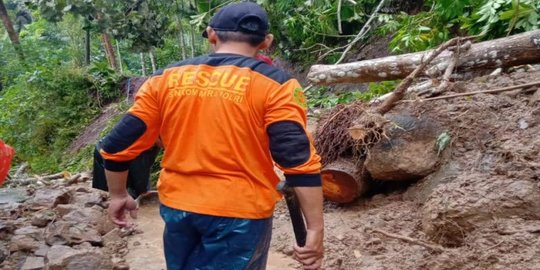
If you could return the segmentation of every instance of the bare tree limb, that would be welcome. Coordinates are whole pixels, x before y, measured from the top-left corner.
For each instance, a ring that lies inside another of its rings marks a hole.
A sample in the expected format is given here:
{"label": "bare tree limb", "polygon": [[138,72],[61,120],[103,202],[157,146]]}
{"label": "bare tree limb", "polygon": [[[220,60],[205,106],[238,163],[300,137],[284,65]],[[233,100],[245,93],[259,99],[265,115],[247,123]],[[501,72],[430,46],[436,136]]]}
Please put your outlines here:
{"label": "bare tree limb", "polygon": [[338,32],[341,34],[343,33],[341,19],[342,0],[338,0],[337,13]]}
{"label": "bare tree limb", "polygon": [[512,86],[501,88],[490,90],[475,91],[473,92],[461,93],[449,95],[430,98],[415,100],[404,100],[401,102],[413,102],[418,101],[420,102],[437,100],[453,98],[458,97],[469,96],[478,94],[489,93],[496,93],[514,90],[522,88],[526,88],[534,86],[540,85],[540,81],[536,81],[536,82]]}
{"label": "bare tree limb", "polygon": [[441,45],[435,50],[427,53],[427,59],[420,64],[415,70],[402,81],[400,83],[388,98],[375,110],[379,114],[383,115],[392,109],[405,95],[406,91],[411,85],[416,77],[425,70],[426,67],[440,54],[451,46],[454,46],[462,42],[474,39],[475,37],[456,37],[446,42]]}
{"label": "bare tree limb", "polygon": [[372,21],[377,17],[376,15],[385,3],[385,0],[381,0],[381,1],[377,7],[375,8],[367,22],[364,25],[360,31],[350,44],[349,43],[343,52],[340,58],[335,64],[337,64],[341,63],[344,59],[346,55],[358,41],[362,39],[368,32],[371,28],[370,26]]}
{"label": "bare tree limb", "polygon": [[446,249],[441,246],[437,245],[428,243],[424,241],[412,238],[405,236],[394,234],[382,230],[376,229],[372,229],[373,232],[376,232],[385,236],[396,239],[401,240],[405,242],[421,246],[426,248],[432,251],[440,253],[444,252],[445,250]]}

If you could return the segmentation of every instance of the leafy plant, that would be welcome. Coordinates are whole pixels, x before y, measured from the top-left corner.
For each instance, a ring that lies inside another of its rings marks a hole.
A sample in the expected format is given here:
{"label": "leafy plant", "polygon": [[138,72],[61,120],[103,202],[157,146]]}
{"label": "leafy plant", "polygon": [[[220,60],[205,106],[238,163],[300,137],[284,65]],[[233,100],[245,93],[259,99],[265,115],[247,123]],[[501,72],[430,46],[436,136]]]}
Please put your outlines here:
{"label": "leafy plant", "polygon": [[308,106],[311,108],[331,108],[336,106],[339,104],[344,104],[353,102],[359,100],[366,102],[393,91],[399,82],[400,81],[385,81],[377,83],[370,83],[367,90],[363,91],[335,92],[330,92],[327,88],[321,87],[315,88],[308,93]]}
{"label": "leafy plant", "polygon": [[98,111],[88,92],[94,87],[92,82],[81,70],[60,68],[56,70],[40,69],[33,73],[29,73],[19,77],[14,85],[6,89],[0,98],[0,107],[4,111],[0,116],[0,137],[15,147],[17,154],[17,159],[28,161],[34,171],[39,172],[59,170],[58,166],[62,159],[62,154],[75,136],[91,121]]}
{"label": "leafy plant", "polygon": [[108,63],[104,62],[94,62],[89,68],[88,70],[91,76],[94,86],[96,99],[99,105],[108,104],[115,100],[119,97],[121,92],[119,88],[119,84],[122,77],[109,67]]}

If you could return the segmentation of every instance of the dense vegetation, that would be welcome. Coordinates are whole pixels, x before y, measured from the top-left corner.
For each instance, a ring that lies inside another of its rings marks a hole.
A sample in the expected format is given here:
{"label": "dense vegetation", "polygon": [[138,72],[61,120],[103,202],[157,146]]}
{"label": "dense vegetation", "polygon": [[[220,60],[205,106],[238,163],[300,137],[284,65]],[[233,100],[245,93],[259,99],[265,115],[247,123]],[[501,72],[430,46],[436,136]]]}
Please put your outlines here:
{"label": "dense vegetation", "polygon": [[[200,33],[213,13],[222,6],[232,1],[175,0],[171,1],[144,0],[111,1],[103,0],[2,0],[0,8],[5,5],[12,27],[6,24],[0,30],[0,137],[16,148],[18,161],[28,161],[35,172],[59,170],[65,149],[82,128],[94,119],[105,105],[114,101],[120,95],[119,82],[125,77],[146,76],[159,68],[176,61],[207,52],[208,48]],[[483,40],[539,28],[540,22],[540,0],[424,0],[405,1],[391,0],[382,4],[367,32],[348,55],[355,54],[370,40],[390,36],[389,51],[397,52],[418,51],[433,47],[456,35],[480,35]],[[273,33],[278,37],[276,44],[269,54],[295,63],[299,71],[314,63],[335,63],[382,2],[378,0],[341,0],[337,1],[319,0],[258,0],[270,13]],[[356,99],[369,99],[393,89],[395,82],[370,85],[368,92],[347,92],[340,94],[329,92],[322,88],[313,88],[309,93],[311,106],[329,107]]]}

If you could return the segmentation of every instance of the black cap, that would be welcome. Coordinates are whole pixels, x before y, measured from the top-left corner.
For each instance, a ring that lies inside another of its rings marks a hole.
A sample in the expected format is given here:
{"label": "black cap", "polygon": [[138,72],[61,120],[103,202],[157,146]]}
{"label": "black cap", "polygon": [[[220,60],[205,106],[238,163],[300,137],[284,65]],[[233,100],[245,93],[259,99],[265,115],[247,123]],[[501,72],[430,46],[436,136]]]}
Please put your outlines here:
{"label": "black cap", "polygon": [[[229,4],[220,9],[212,18],[209,24],[210,27],[217,31],[227,31],[240,32],[257,35],[264,36],[268,33],[269,27],[268,20],[268,16],[265,10],[260,6],[255,3],[249,2],[242,2],[236,3]],[[208,37],[207,31],[204,31],[202,35],[206,38]]]}

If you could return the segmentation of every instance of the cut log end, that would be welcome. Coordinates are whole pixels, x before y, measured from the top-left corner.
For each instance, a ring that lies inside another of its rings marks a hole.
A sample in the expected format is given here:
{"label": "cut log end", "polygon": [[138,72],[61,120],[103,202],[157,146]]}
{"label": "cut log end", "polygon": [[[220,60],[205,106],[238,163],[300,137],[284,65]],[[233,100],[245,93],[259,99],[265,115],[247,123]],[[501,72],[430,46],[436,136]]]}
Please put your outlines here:
{"label": "cut log end", "polygon": [[326,199],[334,202],[343,203],[350,203],[365,193],[366,189],[366,183],[364,177],[361,172],[362,170],[355,165],[354,162],[348,160],[340,159],[326,166],[321,172],[323,185],[323,192]]}

